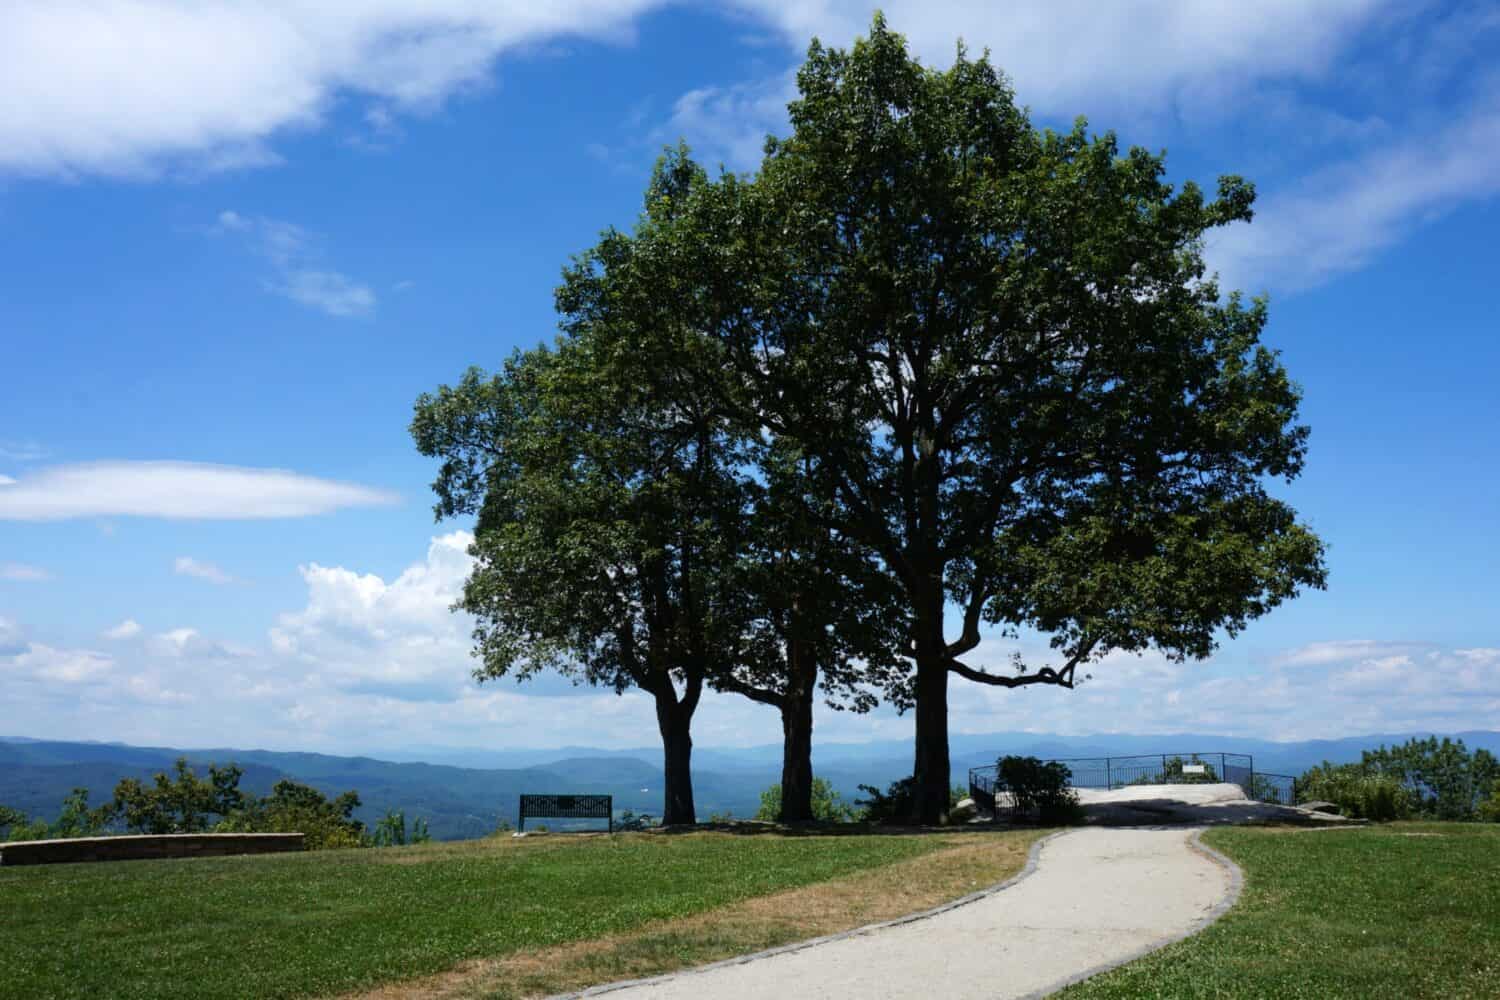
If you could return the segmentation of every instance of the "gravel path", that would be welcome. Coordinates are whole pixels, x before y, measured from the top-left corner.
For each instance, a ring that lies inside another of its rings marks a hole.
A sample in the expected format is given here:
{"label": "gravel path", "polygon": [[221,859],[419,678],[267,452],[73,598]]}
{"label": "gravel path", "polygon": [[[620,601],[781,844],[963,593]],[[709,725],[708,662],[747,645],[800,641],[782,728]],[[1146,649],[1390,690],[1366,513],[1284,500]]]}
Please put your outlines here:
{"label": "gravel path", "polygon": [[1009,998],[1039,996],[1193,933],[1222,913],[1233,901],[1240,883],[1237,868],[1197,845],[1198,829],[1083,828],[1046,839],[1033,855],[1034,868],[1004,888],[922,919],[854,932],[827,940],[638,983],[598,987],[582,995],[608,994],[611,1000],[668,1000],[709,997],[742,1000],[789,1000],[793,998]]}

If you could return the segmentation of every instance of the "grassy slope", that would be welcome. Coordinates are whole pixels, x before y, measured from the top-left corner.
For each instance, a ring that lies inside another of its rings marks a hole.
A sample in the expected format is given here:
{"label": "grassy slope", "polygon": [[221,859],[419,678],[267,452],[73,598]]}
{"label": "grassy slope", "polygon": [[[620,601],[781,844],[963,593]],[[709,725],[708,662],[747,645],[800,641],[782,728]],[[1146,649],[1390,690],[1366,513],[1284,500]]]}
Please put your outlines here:
{"label": "grassy slope", "polygon": [[1069,1000],[1128,997],[1431,998],[1500,997],[1500,825],[1404,823],[1349,831],[1295,832],[1249,828],[1212,830],[1204,840],[1234,859],[1246,873],[1246,886],[1237,907],[1199,935],[1062,993]]}
{"label": "grassy slope", "polygon": [[537,949],[619,932],[923,854],[940,846],[935,838],[892,836],[697,835],[624,835],[613,838],[536,838],[296,855],[0,869],[0,994],[21,997],[263,997],[325,994],[445,969],[464,959]]}

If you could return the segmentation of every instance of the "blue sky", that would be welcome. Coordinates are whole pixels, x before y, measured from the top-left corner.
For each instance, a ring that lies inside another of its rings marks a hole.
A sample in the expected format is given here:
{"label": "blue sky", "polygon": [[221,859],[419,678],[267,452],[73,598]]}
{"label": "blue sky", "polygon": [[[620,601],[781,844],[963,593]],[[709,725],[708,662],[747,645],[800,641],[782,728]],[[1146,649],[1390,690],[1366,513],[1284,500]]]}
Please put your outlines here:
{"label": "blue sky", "polygon": [[[655,735],[647,702],[545,682],[524,688],[469,683],[465,623],[446,612],[466,569],[461,524],[433,525],[427,488],[433,472],[404,431],[416,394],[552,335],[551,296],[561,265],[606,226],[631,222],[655,152],[681,136],[708,162],[751,170],[763,134],[783,129],[792,73],[811,35],[843,45],[868,24],[870,7],[843,2],[662,4],[641,0],[571,0],[547,4],[380,1],[351,12],[289,3],[49,1],[0,12],[0,350],[0,734],[349,750],[411,745],[642,745]],[[1128,142],[1166,149],[1173,181],[1244,173],[1261,191],[1256,222],[1214,236],[1208,254],[1229,284],[1273,296],[1268,338],[1305,389],[1312,444],[1305,476],[1284,491],[1330,544],[1330,588],[1282,608],[1201,664],[1113,658],[1078,692],[955,689],[953,725],[961,731],[1214,731],[1275,737],[1401,729],[1493,728],[1500,717],[1500,394],[1493,235],[1500,220],[1500,13],[1489,3],[1327,2],[965,3],[886,4],[885,12],[928,63],[945,64],[959,36],[1008,71],[1037,122],[1064,127],[1079,113]],[[743,700],[715,698],[701,711],[700,744],[773,742],[775,717]],[[853,740],[907,733],[909,719],[820,715],[819,738]]]}

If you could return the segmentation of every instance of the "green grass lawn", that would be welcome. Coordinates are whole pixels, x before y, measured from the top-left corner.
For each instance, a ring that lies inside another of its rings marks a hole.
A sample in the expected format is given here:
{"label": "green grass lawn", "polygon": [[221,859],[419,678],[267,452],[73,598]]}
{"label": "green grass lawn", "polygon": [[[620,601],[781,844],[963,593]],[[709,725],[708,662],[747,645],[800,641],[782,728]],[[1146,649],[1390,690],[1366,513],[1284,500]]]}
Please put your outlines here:
{"label": "green grass lawn", "polygon": [[1249,828],[1213,830],[1204,841],[1234,859],[1246,874],[1245,888],[1236,908],[1201,934],[1063,992],[1067,1000],[1110,997],[1440,998],[1500,998],[1500,825],[1400,823],[1354,830],[1303,832]]}
{"label": "green grass lawn", "polygon": [[0,868],[0,995],[7,997],[278,997],[326,994],[445,969],[460,961],[591,938],[914,857],[940,846],[936,838],[900,836],[806,836],[699,834],[680,836],[552,837],[257,857]]}

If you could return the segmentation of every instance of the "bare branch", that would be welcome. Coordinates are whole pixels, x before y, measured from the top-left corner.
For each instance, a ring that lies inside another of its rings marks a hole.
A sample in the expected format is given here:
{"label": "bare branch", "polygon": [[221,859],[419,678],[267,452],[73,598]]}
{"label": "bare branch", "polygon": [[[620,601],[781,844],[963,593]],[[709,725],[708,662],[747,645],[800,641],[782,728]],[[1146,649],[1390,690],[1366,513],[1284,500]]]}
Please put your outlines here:
{"label": "bare branch", "polygon": [[1035,685],[1051,685],[1071,689],[1075,687],[1075,675],[1077,666],[1088,658],[1097,644],[1098,639],[1089,639],[1075,652],[1061,668],[1044,667],[1031,673],[1024,673],[1013,676],[996,675],[969,667],[951,656],[947,665],[950,671],[972,681],[998,687],[1013,688]]}

